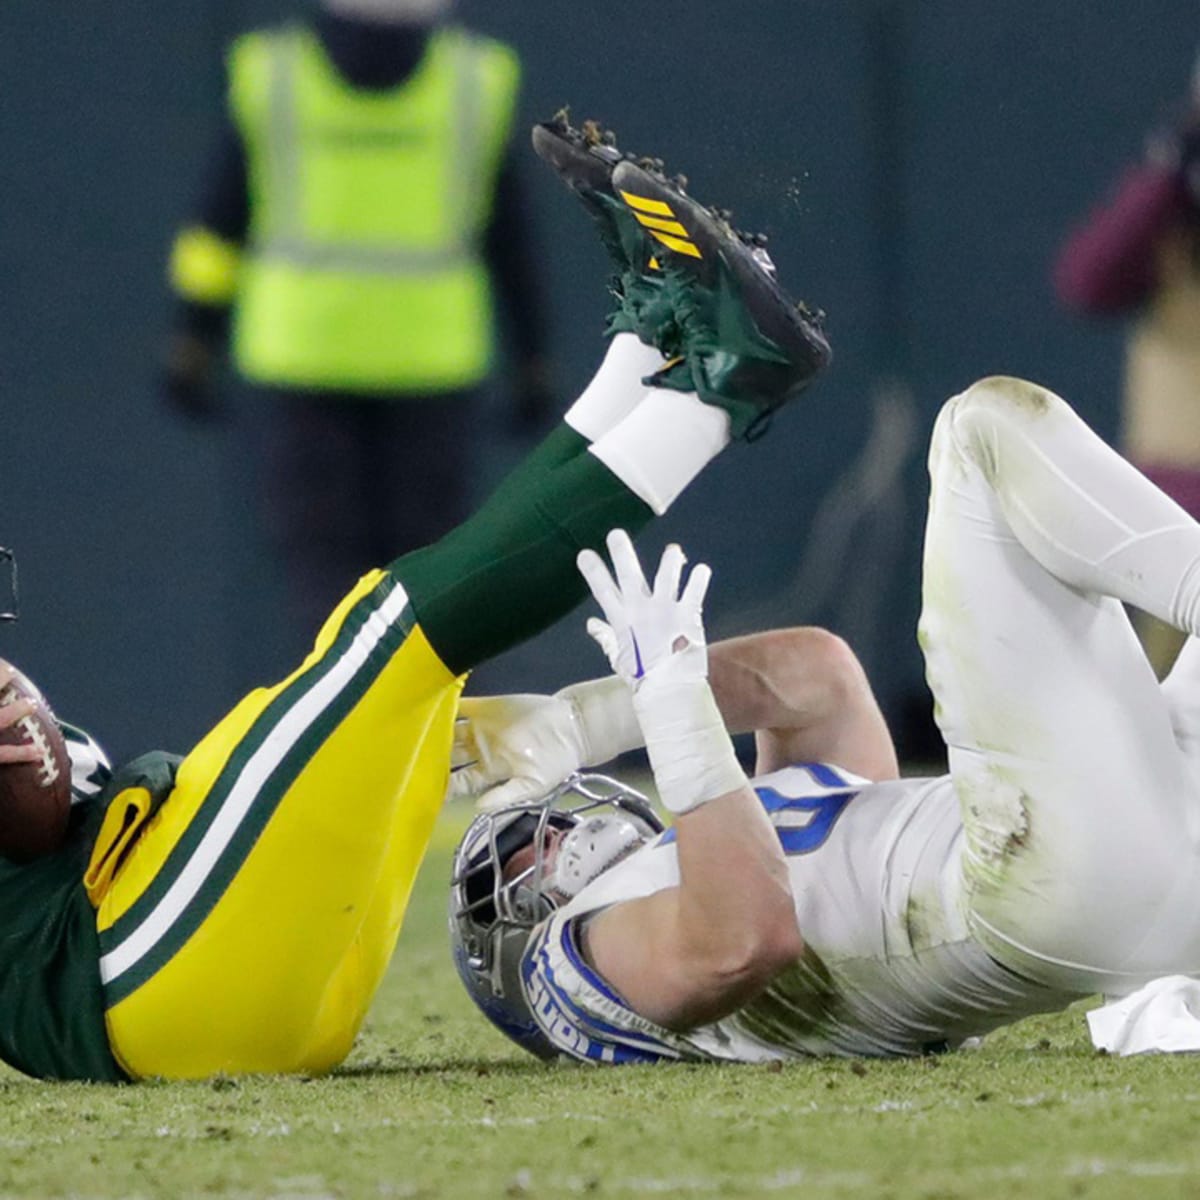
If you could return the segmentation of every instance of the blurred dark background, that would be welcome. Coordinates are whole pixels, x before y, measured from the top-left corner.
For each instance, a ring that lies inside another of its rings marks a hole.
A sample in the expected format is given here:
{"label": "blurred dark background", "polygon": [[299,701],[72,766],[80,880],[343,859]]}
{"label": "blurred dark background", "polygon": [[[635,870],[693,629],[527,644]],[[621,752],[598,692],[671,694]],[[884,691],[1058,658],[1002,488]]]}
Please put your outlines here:
{"label": "blurred dark background", "polygon": [[[462,2],[463,18],[514,43],[525,61],[524,124],[567,104],[618,129],[624,146],[661,155],[689,175],[694,196],[734,207],[741,226],[766,230],[783,281],[826,312],[837,359],[832,371],[756,445],[727,452],[644,542],[677,539],[716,568],[708,619],[715,634],[778,622],[825,622],[859,646],[896,731],[915,747],[929,710],[916,643],[924,440],[940,401],[985,373],[1025,374],[1062,392],[1106,438],[1115,435],[1122,326],[1086,324],[1057,310],[1047,276],[1057,243],[1186,88],[1200,31],[1194,3],[1097,4],[1092,0],[758,0],[736,7],[714,4]],[[23,616],[0,633],[0,651],[35,676],[63,716],[86,725],[119,757],[155,746],[185,750],[250,684],[272,681],[294,664],[274,635],[278,582],[247,515],[249,481],[225,432],[185,427],[161,405],[155,386],[169,304],[164,272],[171,236],[188,207],[221,104],[221,49],[233,34],[296,10],[292,5],[244,0],[115,0],[103,6],[9,0],[0,8],[0,414],[0,542],[18,552]],[[529,151],[529,171],[552,296],[563,405],[585,384],[600,353],[606,263],[580,212]],[[475,690],[544,690],[603,667],[578,615],[476,674]],[[499,418],[476,434],[490,446],[479,497],[522,451]]]}

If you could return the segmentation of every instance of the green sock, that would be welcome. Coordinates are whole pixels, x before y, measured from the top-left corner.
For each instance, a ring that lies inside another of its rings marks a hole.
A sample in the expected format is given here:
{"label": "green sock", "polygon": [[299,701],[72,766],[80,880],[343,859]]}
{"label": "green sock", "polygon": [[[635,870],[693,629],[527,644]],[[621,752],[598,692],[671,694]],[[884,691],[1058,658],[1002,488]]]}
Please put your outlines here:
{"label": "green sock", "polygon": [[488,507],[500,501],[505,501],[510,494],[529,490],[532,480],[585,452],[590,444],[589,440],[564,423],[560,423],[548,434],[498,483],[485,502]]}
{"label": "green sock", "polygon": [[445,665],[459,674],[540,632],[578,604],[587,591],[574,563],[580,548],[603,549],[605,535],[616,526],[636,533],[652,519],[652,510],[585,449],[588,441],[564,426],[548,437],[504,482],[476,514],[435,544],[399,558],[389,568],[408,593],[420,626]]}

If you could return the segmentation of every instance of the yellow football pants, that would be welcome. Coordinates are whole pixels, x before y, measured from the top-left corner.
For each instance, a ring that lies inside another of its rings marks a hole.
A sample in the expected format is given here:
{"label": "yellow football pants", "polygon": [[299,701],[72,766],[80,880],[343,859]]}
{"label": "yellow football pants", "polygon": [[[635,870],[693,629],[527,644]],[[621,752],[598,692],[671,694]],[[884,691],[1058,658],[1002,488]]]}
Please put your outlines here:
{"label": "yellow football pants", "polygon": [[365,577],[326,623],[308,660],[282,684],[250,694],[200,742],[180,767],[174,790],[144,829],[97,905],[109,1036],[116,1060],[133,1076],[200,1077],[215,1073],[325,1071],[346,1057],[391,957],[413,883],[444,795],[455,711],[465,676],[455,677],[440,661],[414,620],[403,590],[391,576],[379,570]]}

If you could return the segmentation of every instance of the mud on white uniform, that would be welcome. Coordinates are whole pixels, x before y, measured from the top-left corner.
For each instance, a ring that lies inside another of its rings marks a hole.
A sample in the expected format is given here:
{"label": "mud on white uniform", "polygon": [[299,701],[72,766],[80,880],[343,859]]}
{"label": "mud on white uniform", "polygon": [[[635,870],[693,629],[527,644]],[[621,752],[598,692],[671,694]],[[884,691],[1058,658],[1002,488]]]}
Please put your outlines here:
{"label": "mud on white uniform", "polygon": [[679,883],[675,838],[671,830],[600,877],[536,930],[522,963],[522,979],[535,1019],[556,1047],[576,1058],[619,1063],[674,1058],[705,1058],[753,1061],[816,1055],[912,1055],[940,1049],[1029,1013],[1058,1008],[1071,998],[1019,978],[993,960],[969,933],[964,912],[961,867],[964,831],[949,777],[871,784],[834,767],[814,764],[759,777],[752,784],[775,826],[785,852],[798,920],[808,949],[800,962],[776,978],[762,995],[727,1019],[683,1033],[669,1031],[635,1014],[584,959],[580,944],[588,917],[614,903],[647,895]]}
{"label": "mud on white uniform", "polygon": [[[578,938],[589,913],[679,883],[671,834],[602,876],[535,933],[524,963],[525,987],[538,1018],[555,1044],[577,1057],[618,1061],[669,1057],[770,1058],[822,1053],[911,1054],[1098,991],[1120,995],[1162,975],[1200,972],[1200,525],[1099,439],[1057,395],[1027,381],[998,377],[982,380],[943,406],[929,455],[931,495],[925,545],[921,642],[951,771],[947,778],[868,785],[829,768],[791,769],[754,782],[784,843],[806,957],[734,1016],[683,1035],[658,1028],[632,1013],[582,959]],[[1157,684],[1121,604],[1134,605],[1192,635],[1166,682]]]}
{"label": "mud on white uniform", "polygon": [[925,543],[921,642],[966,832],[964,867],[972,929],[998,959],[1023,975],[1070,990],[1124,994],[1163,974],[1200,974],[1200,643],[1192,636],[1165,686],[1158,685],[1121,602],[1132,604],[1194,635],[1200,628],[1200,526],[1090,430],[1060,397],[1025,380],[985,379],[942,407],[929,454],[931,496]]}

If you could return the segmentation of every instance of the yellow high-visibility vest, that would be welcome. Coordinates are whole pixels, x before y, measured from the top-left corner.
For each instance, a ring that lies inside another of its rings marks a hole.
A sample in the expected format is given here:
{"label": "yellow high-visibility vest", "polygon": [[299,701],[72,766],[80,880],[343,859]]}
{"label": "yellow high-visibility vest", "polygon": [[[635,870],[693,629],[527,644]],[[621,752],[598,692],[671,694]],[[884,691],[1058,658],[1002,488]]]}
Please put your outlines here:
{"label": "yellow high-visibility vest", "polygon": [[230,62],[231,106],[246,148],[251,216],[246,251],[240,270],[234,332],[234,357],[243,375],[260,383],[355,390],[446,390],[477,384],[489,370],[493,338],[492,300],[480,240],[491,212],[496,178],[511,126],[519,70],[514,53],[501,44],[452,27],[433,33],[418,69],[397,88],[377,92],[351,88],[338,74],[312,31],[299,26],[245,35],[234,43]]}

